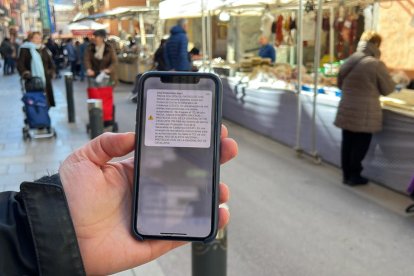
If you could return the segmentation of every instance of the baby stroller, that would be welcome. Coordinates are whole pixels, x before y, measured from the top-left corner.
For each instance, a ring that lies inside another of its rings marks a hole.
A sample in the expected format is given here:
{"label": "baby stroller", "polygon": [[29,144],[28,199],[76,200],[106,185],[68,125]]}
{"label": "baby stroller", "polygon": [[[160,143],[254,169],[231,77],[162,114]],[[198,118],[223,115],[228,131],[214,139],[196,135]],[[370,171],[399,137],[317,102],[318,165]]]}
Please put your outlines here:
{"label": "baby stroller", "polygon": [[25,115],[24,126],[22,130],[23,138],[25,141],[33,139],[50,138],[57,136],[56,131],[51,126],[51,121],[48,113],[49,107],[45,93],[42,79],[38,77],[33,77],[26,80],[21,78],[21,87],[23,95],[22,100],[24,104],[23,111]]}
{"label": "baby stroller", "polygon": [[[87,91],[88,95],[88,99],[101,99],[102,101],[103,108],[102,112],[103,114],[104,128],[111,128],[112,132],[118,132],[118,124],[115,120],[115,106],[113,103],[113,88],[111,85],[109,77],[105,77],[100,79],[100,75],[96,79],[88,77],[88,86]],[[87,133],[90,129],[89,123],[87,126]]]}

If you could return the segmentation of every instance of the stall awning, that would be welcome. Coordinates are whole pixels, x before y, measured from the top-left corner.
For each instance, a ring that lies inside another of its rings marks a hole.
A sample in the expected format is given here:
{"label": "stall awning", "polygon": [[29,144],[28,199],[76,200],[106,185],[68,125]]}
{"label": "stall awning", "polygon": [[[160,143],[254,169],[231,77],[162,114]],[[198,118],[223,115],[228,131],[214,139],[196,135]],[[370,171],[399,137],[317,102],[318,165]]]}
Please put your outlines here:
{"label": "stall awning", "polygon": [[132,17],[142,13],[153,13],[158,11],[157,7],[135,6],[126,6],[122,7],[118,7],[103,13],[94,14],[85,16],[72,21],[73,22],[79,22],[87,20],[106,19],[123,18],[128,17]]}
{"label": "stall awning", "polygon": [[177,0],[165,0],[159,4],[159,15],[160,19],[186,18],[195,17],[201,17],[204,6],[204,11],[212,11],[222,7],[225,1],[223,0],[181,0],[178,5]]}
{"label": "stall awning", "polygon": [[90,35],[96,30],[102,29],[106,29],[108,27],[107,25],[98,23],[91,20],[87,20],[87,21],[78,22],[69,24],[68,29],[75,35]]}

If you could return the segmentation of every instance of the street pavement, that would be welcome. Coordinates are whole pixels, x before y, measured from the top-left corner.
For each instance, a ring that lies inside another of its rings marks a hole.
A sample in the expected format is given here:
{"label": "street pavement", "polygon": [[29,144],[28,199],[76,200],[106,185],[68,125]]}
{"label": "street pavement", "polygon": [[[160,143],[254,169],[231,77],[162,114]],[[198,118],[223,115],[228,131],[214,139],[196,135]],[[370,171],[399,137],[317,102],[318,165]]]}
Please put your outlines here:
{"label": "street pavement", "polygon": [[[228,275],[274,275],[303,276],[308,275],[329,276],[333,275],[356,276],[365,275],[404,276],[412,275],[414,239],[414,218],[404,214],[404,208],[412,201],[406,197],[374,184],[358,188],[350,188],[342,185],[340,170],[325,164],[317,165],[309,158],[297,158],[293,150],[230,122],[226,122],[231,136],[239,142],[240,154],[235,160],[223,166],[221,177],[231,188],[231,199],[229,203],[232,218],[228,228]],[[45,174],[56,172],[59,165],[69,153],[89,140],[85,128],[87,120],[85,83],[75,82],[76,124],[67,123],[65,92],[63,79],[55,81],[55,92],[58,106],[50,111],[53,124],[59,135],[54,139],[23,142],[21,134],[23,119],[20,87],[17,76],[0,77],[0,106],[2,113],[0,120],[0,190],[17,190],[21,181],[35,179]],[[150,263],[133,270],[126,271],[117,275],[185,276],[191,274],[191,247],[186,245]],[[134,131],[136,106],[127,99],[132,86],[122,84],[116,88],[115,101],[120,131]]]}

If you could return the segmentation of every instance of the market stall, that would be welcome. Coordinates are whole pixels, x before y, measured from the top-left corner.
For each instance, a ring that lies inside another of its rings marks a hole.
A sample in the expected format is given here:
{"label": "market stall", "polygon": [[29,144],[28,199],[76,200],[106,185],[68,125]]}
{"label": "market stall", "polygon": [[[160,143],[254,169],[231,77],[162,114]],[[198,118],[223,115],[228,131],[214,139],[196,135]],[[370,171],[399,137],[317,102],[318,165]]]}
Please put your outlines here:
{"label": "market stall", "polygon": [[[158,13],[158,8],[154,7],[132,6],[126,6],[124,7],[118,7],[105,13],[95,14],[83,17],[76,20],[80,25],[86,20],[117,20],[118,24],[118,30],[120,33],[120,38],[113,42],[117,45],[118,63],[118,76],[120,81],[129,83],[133,83],[137,75],[152,69],[152,54],[158,45],[160,36],[157,32],[159,22]],[[128,32],[122,29],[122,21],[129,21],[129,28]]]}
{"label": "market stall", "polygon": [[[286,1],[267,5],[247,3],[238,6],[236,2],[221,9],[230,13],[235,22],[240,23],[240,17],[247,14],[259,13],[262,18],[268,13],[290,16],[294,16],[298,33],[292,35],[295,41],[290,47],[294,58],[289,58],[270,67],[268,61],[255,57],[249,57],[240,50],[233,62],[221,61],[212,64],[215,71],[223,76],[224,86],[223,115],[227,118],[294,148],[300,153],[305,153],[340,167],[340,153],[341,131],[333,125],[341,93],[336,87],[336,75],[340,66],[339,59],[350,55],[357,40],[357,34],[348,32],[354,29],[353,24],[370,10],[375,22],[377,7],[368,5],[374,1],[365,1],[362,7],[360,1],[349,1],[338,3],[341,1]],[[414,128],[414,116],[412,103],[406,101],[396,106],[399,100],[384,98],[384,130],[374,136],[370,151],[365,161],[364,175],[381,184],[403,193],[413,174],[414,160],[410,146],[410,135]],[[311,39],[303,33],[304,25],[309,24],[309,13],[313,13],[313,48],[312,61],[303,57],[307,50],[303,45]],[[414,97],[411,91],[405,90],[401,93],[392,95],[393,98],[403,95],[407,98]],[[338,35],[337,16],[343,16],[343,24]],[[264,20],[256,20],[258,33]],[[375,30],[375,23],[365,21],[365,26],[369,25]],[[239,33],[236,37],[239,43],[244,44]],[[357,14],[352,13],[358,8],[362,9]],[[241,29],[236,23],[236,32]],[[348,41],[342,41],[344,35]],[[303,68],[295,64],[304,64]],[[315,5],[309,7],[310,2]],[[353,28],[348,28],[348,23]],[[273,39],[277,39],[276,33]]]}

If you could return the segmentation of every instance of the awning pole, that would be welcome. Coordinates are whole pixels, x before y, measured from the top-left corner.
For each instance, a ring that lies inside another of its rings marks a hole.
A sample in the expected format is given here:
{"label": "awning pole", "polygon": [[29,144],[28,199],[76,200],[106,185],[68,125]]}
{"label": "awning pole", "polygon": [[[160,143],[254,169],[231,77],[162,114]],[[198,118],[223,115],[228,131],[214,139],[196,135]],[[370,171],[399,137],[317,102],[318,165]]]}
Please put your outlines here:
{"label": "awning pole", "polygon": [[213,52],[213,48],[212,50],[213,45],[212,40],[212,20],[211,13],[212,12],[208,11],[207,22],[207,37],[208,49],[209,67],[209,71],[211,72],[212,68]]}
{"label": "awning pole", "polygon": [[330,63],[333,64],[334,62],[335,51],[334,48],[335,40],[334,19],[334,7],[330,7],[330,34],[329,32],[330,42],[329,44],[330,48]]}
{"label": "awning pole", "polygon": [[144,46],[146,45],[146,35],[144,19],[143,14],[144,13],[140,13],[139,16],[139,25],[140,31],[141,45]]}
{"label": "awning pole", "polygon": [[319,161],[321,157],[318,157],[317,148],[317,123],[316,125],[317,107],[318,86],[319,80],[319,73],[321,53],[321,36],[322,28],[323,4],[323,0],[318,0],[318,6],[317,17],[315,45],[314,66],[314,93],[313,98],[312,121],[312,151],[311,153],[314,158]]}
{"label": "awning pole", "polygon": [[297,87],[297,100],[298,104],[297,108],[297,118],[296,141],[296,146],[295,148],[298,154],[302,154],[301,141],[301,132],[302,110],[301,96],[302,82],[302,75],[303,53],[303,0],[300,0],[299,3],[298,18],[298,22],[297,27],[299,28],[298,32],[297,47],[298,54],[297,55],[297,68],[298,72]]}
{"label": "awning pole", "polygon": [[207,1],[205,0],[201,0],[201,8],[202,32],[202,45],[203,63],[203,70],[206,66],[207,50],[206,31],[205,8],[204,1]]}

